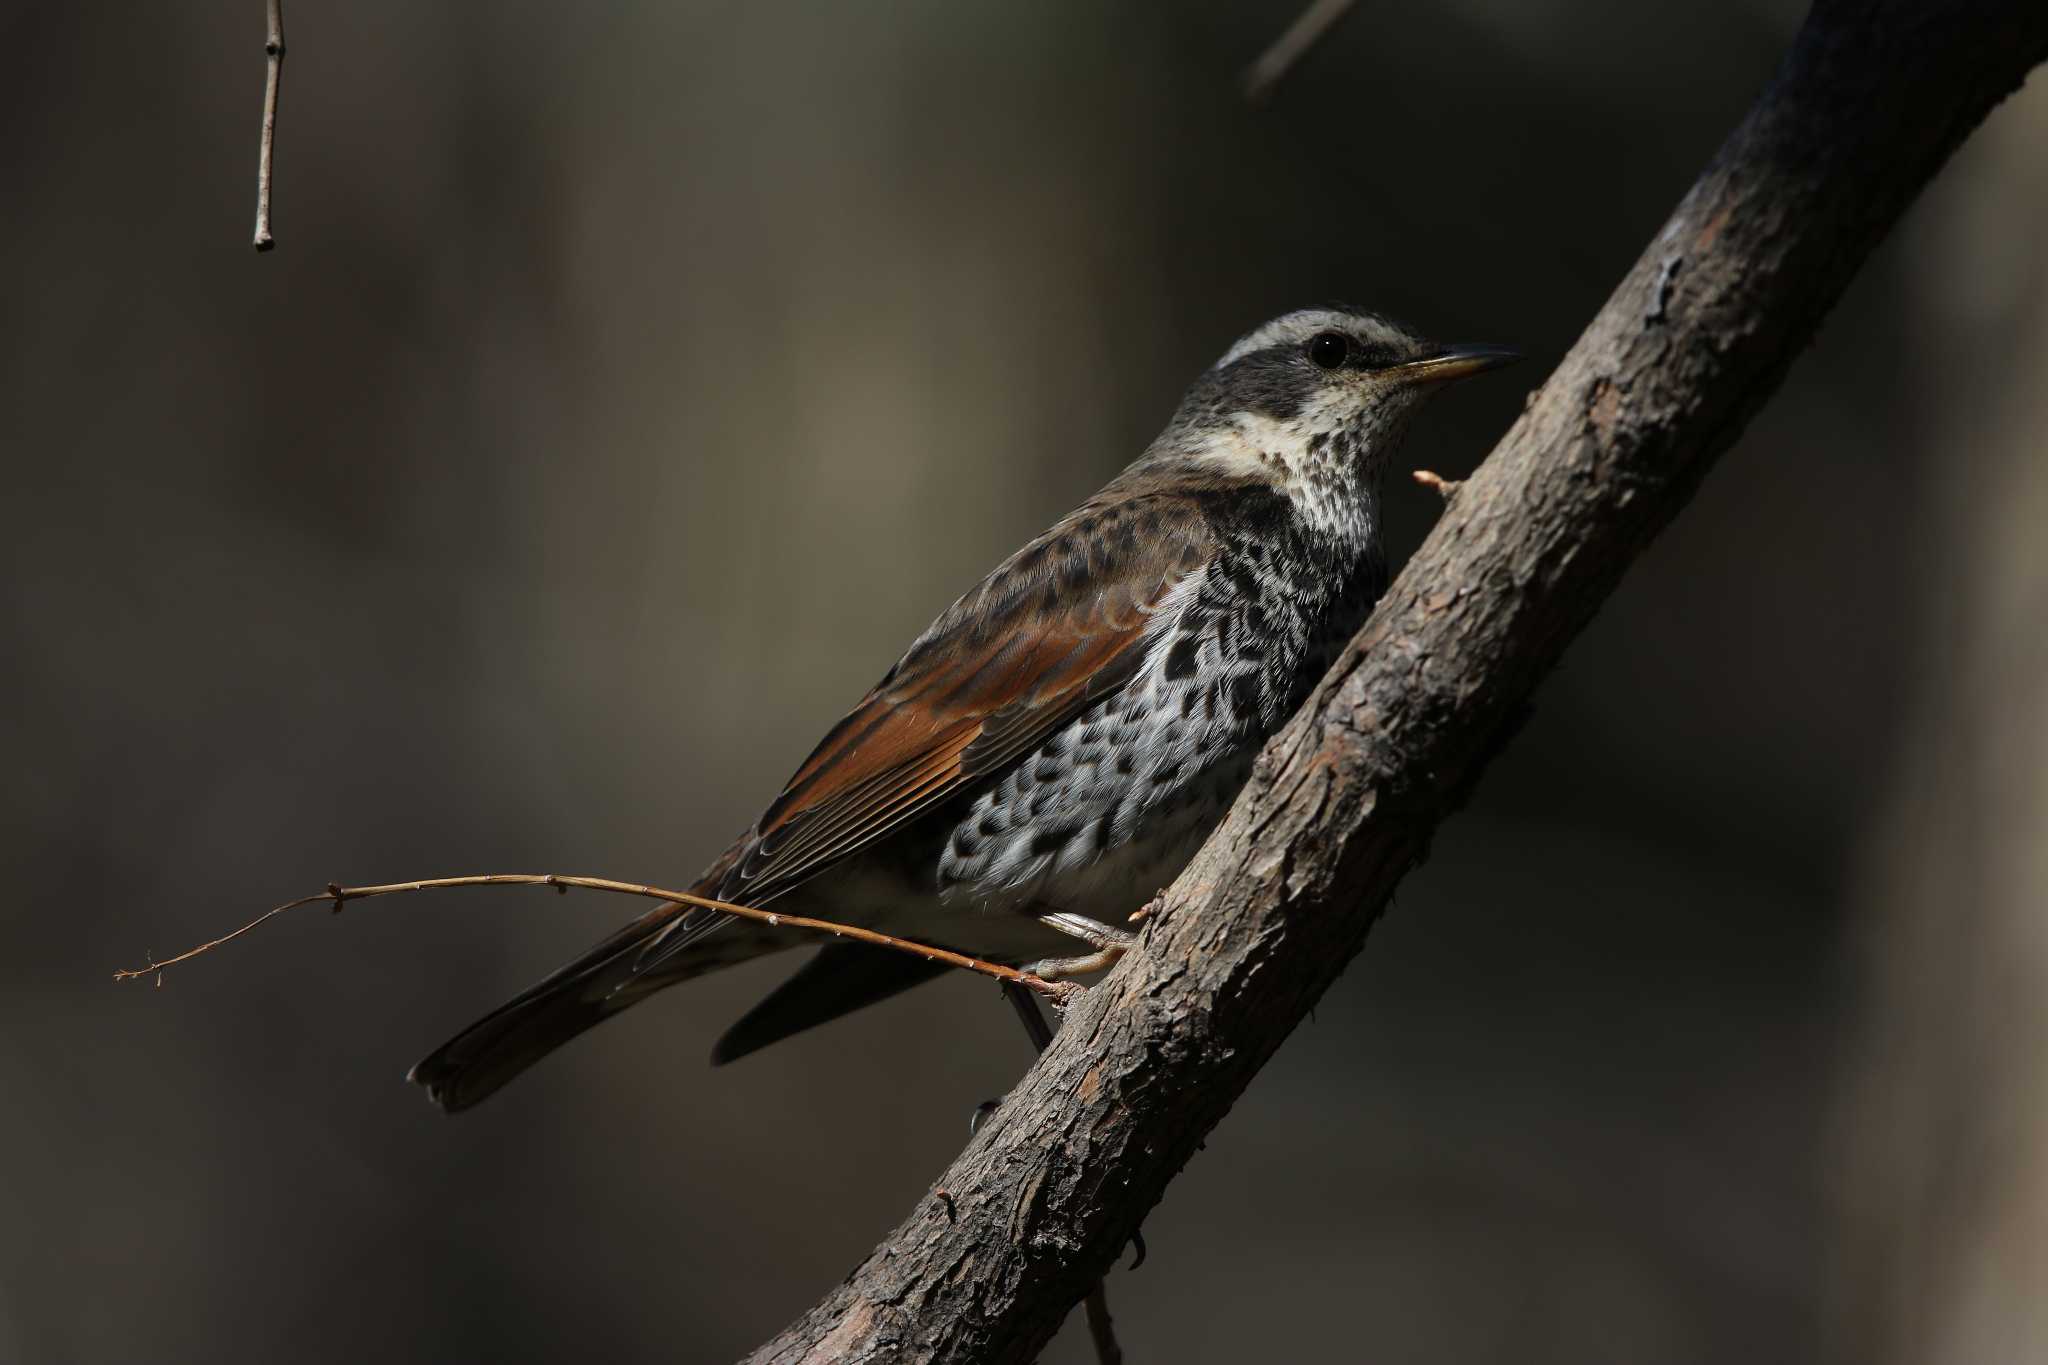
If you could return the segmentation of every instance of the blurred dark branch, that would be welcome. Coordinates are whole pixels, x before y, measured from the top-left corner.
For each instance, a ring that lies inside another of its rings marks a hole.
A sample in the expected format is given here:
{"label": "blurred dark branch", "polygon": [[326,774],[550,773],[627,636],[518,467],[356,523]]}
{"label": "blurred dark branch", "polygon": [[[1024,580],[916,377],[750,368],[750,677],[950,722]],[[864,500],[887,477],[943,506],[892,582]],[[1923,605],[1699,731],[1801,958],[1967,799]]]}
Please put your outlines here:
{"label": "blurred dark branch", "polygon": [[258,193],[253,245],[258,252],[267,251],[275,247],[270,225],[273,173],[274,138],[285,48],[282,27],[281,0],[267,0],[267,24],[265,50],[268,59],[259,152]]}
{"label": "blurred dark branch", "polygon": [[1099,1365],[1122,1365],[1124,1357],[1115,1333],[1104,1285],[1099,1279],[1089,1290],[1084,1299],[1084,1308],[1088,1330]]}
{"label": "blurred dark branch", "polygon": [[1356,0],[1313,0],[1302,13],[1246,71],[1243,87],[1246,98],[1255,103],[1263,101],[1296,64],[1351,10]]}
{"label": "blurred dark branch", "polygon": [[1773,390],[1874,246],[1972,128],[2048,51],[2048,6],[2037,0],[1818,0],[1774,80],[1492,455],[1448,504],[1442,520],[1299,716],[1268,747],[1229,817],[1148,921],[1141,946],[1067,1010],[1058,1038],[924,1200],[842,1284],[750,1358],[756,1362],[1024,1362],[1033,1360],[1257,1072],[1355,954],[1396,886],[1513,731],[1540,679]]}
{"label": "blurred dark branch", "polygon": [[331,883],[323,891],[278,905],[226,934],[163,961],[152,960],[142,967],[115,971],[116,981],[159,977],[161,972],[245,935],[278,915],[313,904],[329,904],[336,913],[348,902],[408,892],[494,886],[545,886],[564,893],[571,887],[659,900],[671,909],[688,906],[704,908],[794,931],[845,938],[899,951],[957,968],[977,972],[1036,992],[1059,1004],[1069,999],[1080,990],[1071,983],[1049,981],[1017,969],[859,927],[729,903],[685,892],[604,878],[553,874],[481,874],[354,887]]}

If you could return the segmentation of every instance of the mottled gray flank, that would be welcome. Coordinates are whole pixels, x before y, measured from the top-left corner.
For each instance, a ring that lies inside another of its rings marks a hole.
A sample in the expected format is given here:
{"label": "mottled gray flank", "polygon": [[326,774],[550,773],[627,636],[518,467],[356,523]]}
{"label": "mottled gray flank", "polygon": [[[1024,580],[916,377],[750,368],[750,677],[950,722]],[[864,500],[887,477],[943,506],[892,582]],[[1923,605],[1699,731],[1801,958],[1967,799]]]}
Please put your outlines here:
{"label": "mottled gray flank", "polygon": [[[925,1199],[845,1282],[750,1358],[758,1362],[893,1361],[1032,1361],[1083,1292],[1107,1270],[1172,1178],[1352,956],[1400,880],[1515,727],[1537,682],[1767,397],[1877,242],[1978,121],[2048,52],[2048,8],[2035,1],[1821,0],[1771,85],[1495,453],[1467,485],[1303,713],[1269,746],[1233,813],[1169,894],[1142,947],[1069,1011],[1056,1042]],[[1372,1358],[1372,1324],[1360,1323],[1358,1356]],[[1251,1305],[1209,1303],[1190,1312],[1256,1311]]]}

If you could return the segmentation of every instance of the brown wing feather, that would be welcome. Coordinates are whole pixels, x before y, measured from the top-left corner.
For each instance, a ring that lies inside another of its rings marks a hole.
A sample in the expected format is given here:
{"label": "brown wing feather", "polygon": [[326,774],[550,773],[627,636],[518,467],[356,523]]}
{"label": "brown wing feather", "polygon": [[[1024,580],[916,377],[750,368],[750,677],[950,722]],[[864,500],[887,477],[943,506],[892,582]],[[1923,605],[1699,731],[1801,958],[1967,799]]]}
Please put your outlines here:
{"label": "brown wing feather", "polygon": [[1198,497],[1165,491],[1092,502],[1022,550],[940,618],[873,691],[827,735],[756,825],[751,847],[724,880],[723,896],[737,900],[765,900],[866,846],[920,813],[1031,752],[1057,725],[1120,687],[1138,666],[1151,617],[1171,589],[1208,560],[1214,546]]}

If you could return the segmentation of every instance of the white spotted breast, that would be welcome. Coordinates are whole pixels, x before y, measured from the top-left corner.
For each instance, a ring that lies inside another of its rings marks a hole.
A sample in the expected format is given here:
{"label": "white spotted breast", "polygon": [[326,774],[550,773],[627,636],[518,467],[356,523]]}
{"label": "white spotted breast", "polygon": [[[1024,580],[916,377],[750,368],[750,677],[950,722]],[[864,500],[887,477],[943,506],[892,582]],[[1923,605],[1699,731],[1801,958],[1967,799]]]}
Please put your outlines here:
{"label": "white spotted breast", "polygon": [[937,860],[942,900],[956,909],[1001,913],[1067,911],[1118,923],[1176,876],[1240,791],[1259,748],[1295,709],[1328,664],[1332,649],[1355,630],[1384,582],[1376,557],[1348,557],[1299,533],[1274,536],[1270,527],[1230,537],[1214,560],[1176,587],[1147,632],[1147,657],[1126,686],[1069,722],[974,800],[953,823]]}

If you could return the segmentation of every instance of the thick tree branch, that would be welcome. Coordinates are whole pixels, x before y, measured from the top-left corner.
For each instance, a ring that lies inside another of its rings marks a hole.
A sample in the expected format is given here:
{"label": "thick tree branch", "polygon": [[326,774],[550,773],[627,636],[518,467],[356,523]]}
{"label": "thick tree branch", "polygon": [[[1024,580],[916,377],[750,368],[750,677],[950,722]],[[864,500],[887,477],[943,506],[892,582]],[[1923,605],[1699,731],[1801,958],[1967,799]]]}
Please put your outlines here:
{"label": "thick tree branch", "polygon": [[755,1361],[1030,1361],[1113,1260],[1174,1175],[1359,947],[1398,882],[1516,725],[1537,682],[1773,389],[1874,245],[1974,125],[2048,52],[2048,6],[2037,0],[1819,0],[1774,81],[1489,460],[1469,482],[1302,714],[1270,745],[1233,812],[1148,923],[1144,945],[1068,1011],[1057,1041],[944,1175],[940,1187],[838,1288],[754,1355]]}

